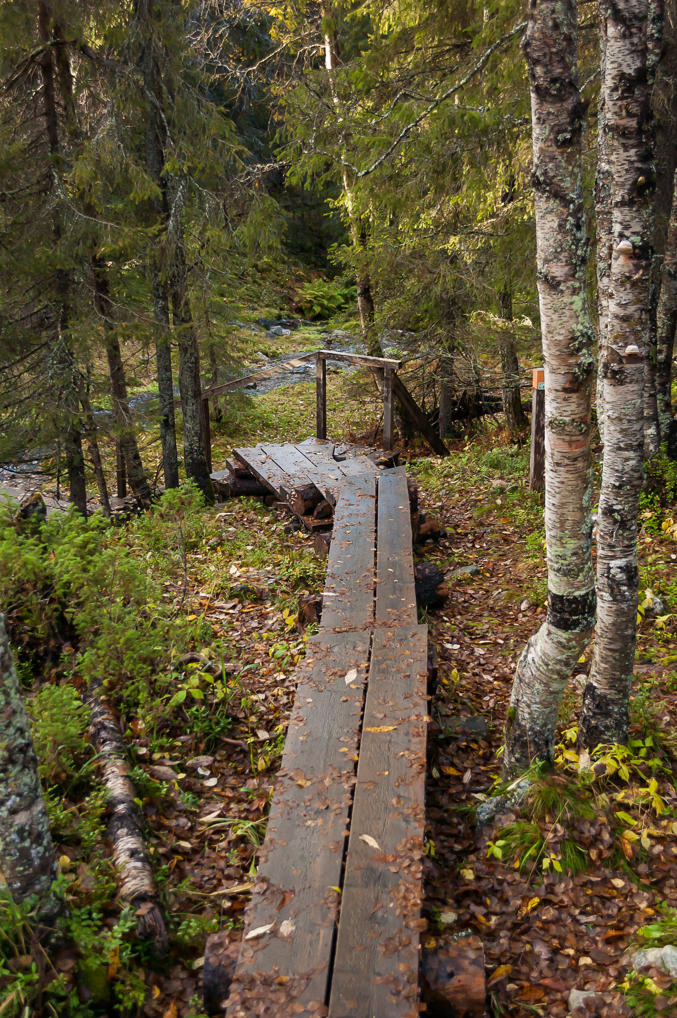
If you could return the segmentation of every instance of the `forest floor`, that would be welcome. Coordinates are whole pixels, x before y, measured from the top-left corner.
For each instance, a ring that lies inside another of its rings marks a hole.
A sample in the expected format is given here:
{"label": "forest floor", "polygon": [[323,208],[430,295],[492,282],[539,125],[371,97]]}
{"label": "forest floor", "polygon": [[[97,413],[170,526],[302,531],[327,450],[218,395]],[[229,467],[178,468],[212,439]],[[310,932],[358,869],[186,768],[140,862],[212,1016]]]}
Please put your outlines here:
{"label": "forest floor", "polygon": [[[639,648],[639,682],[633,708],[632,748],[626,753],[600,750],[594,778],[580,779],[573,740],[587,659],[563,704],[560,764],[554,775],[535,776],[531,797],[487,829],[477,828],[475,807],[494,792],[500,780],[500,747],[515,664],[526,641],[544,618],[545,580],[541,497],[525,490],[526,451],[497,447],[489,437],[455,449],[450,460],[414,459],[409,469],[420,485],[423,509],[438,517],[446,532],[440,543],[421,552],[450,575],[451,596],[443,609],[426,617],[439,659],[438,689],[433,702],[427,799],[427,842],[424,946],[431,947],[474,933],[483,942],[492,1015],[568,1016],[571,989],[596,991],[588,1013],[619,1016],[635,1013],[617,989],[629,967],[624,955],[638,928],[659,918],[664,904],[677,908],[677,800],[672,735],[676,721],[673,617],[642,621]],[[187,774],[180,787],[202,794],[198,816],[163,805],[155,835],[157,851],[174,869],[172,882],[186,880],[208,916],[216,913],[237,932],[251,882],[256,844],[262,839],[274,763],[269,751],[273,738],[279,753],[293,690],[289,666],[303,646],[287,615],[289,659],[280,670],[271,661],[267,633],[279,631],[280,615],[264,600],[255,603],[227,602],[218,609],[237,620],[242,658],[253,666],[242,682],[248,692],[232,715],[231,741],[220,745],[207,769],[218,781],[208,794],[185,758],[206,751],[200,741],[184,737],[182,750],[161,762]],[[656,527],[642,538],[655,593],[670,602],[677,594],[671,579],[673,537]],[[145,1013],[171,1018],[178,999],[188,1001],[200,978],[172,971]],[[284,513],[233,503],[221,508],[230,527],[260,526],[267,511],[269,527],[285,527]],[[671,1014],[677,1000],[669,980],[654,972],[654,990],[639,986],[634,995]],[[260,583],[260,575],[243,572],[245,582]],[[666,938],[677,929],[673,915]]]}
{"label": "forest floor", "polygon": [[[430,947],[473,934],[484,944],[491,1017],[568,1016],[571,989],[595,991],[586,1012],[603,1016],[676,1014],[676,984],[659,972],[627,977],[626,951],[644,926],[646,946],[677,943],[677,869],[677,600],[675,524],[657,497],[647,494],[643,503],[641,599],[643,603],[630,748],[600,747],[588,770],[579,772],[575,727],[588,660],[585,655],[564,699],[557,767],[553,774],[534,774],[526,799],[488,827],[478,827],[474,810],[500,786],[500,745],[516,661],[526,641],[543,620],[546,595],[541,497],[527,490],[528,449],[509,445],[505,435],[492,425],[471,440],[456,442],[447,461],[411,454],[407,467],[418,482],[423,510],[438,518],[447,534],[418,552],[446,572],[451,595],[444,607],[426,618],[438,655],[438,683],[430,711],[424,915],[428,924],[423,946]],[[153,721],[126,712],[124,689],[118,692],[163,903],[171,922],[169,961],[159,969],[147,959],[118,950],[106,961],[108,983],[120,982],[108,1013],[165,1018],[193,1018],[200,1014],[200,975],[206,936],[224,924],[239,936],[294,693],[293,675],[310,633],[297,624],[298,597],[323,590],[324,563],[313,555],[309,535],[296,531],[283,507],[242,498],[204,511],[204,533],[185,555],[163,594],[195,629],[193,652],[175,669],[172,688],[153,709]],[[289,399],[281,389],[253,402],[232,400],[215,447],[215,468],[230,447],[253,439],[306,438],[314,399],[312,386],[298,385]],[[75,901],[100,900],[101,859],[92,863],[92,836],[75,835],[62,818],[76,813],[84,830],[87,805],[65,797],[57,809],[56,837],[65,879]],[[329,421],[342,437],[355,437],[356,423],[370,419],[379,397],[366,382],[351,405],[342,388],[329,385]],[[82,974],[83,947],[62,953],[50,964],[96,1013],[105,1006]],[[116,904],[112,895],[102,912],[112,930]]]}

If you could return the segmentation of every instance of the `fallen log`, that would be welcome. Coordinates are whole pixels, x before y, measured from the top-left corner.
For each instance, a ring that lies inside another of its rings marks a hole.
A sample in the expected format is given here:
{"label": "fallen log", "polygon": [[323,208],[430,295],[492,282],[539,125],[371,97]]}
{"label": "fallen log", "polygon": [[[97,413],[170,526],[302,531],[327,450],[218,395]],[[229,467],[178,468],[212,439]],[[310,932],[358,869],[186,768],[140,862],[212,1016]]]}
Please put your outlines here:
{"label": "fallen log", "polygon": [[331,540],[331,532],[316,532],[313,536],[313,548],[318,557],[323,558],[328,557]]}
{"label": "fallen log", "polygon": [[216,495],[223,500],[236,497],[249,496],[254,496],[258,497],[270,495],[270,489],[263,484],[257,479],[251,475],[246,476],[236,475],[226,470],[212,473],[211,478]]}
{"label": "fallen log", "polygon": [[441,945],[433,950],[424,950],[421,964],[422,996],[427,1008],[427,1013],[438,1018],[484,1018],[486,1002],[485,962],[483,945],[478,937],[471,935],[454,942]]}
{"label": "fallen log", "polygon": [[108,793],[108,835],[112,844],[114,864],[118,875],[119,896],[122,902],[134,908],[137,919],[137,934],[142,939],[151,941],[159,955],[166,953],[168,942],[165,920],[158,901],[158,893],[142,833],[142,818],[136,802],[136,791],[130,777],[127,753],[119,726],[110,708],[102,697],[102,683],[97,683],[91,690],[88,700],[91,711],[90,732],[104,783]]}
{"label": "fallen log", "polygon": [[322,501],[318,503],[313,513],[313,518],[316,520],[328,520],[333,516],[334,508],[328,500],[322,498]]}
{"label": "fallen log", "polygon": [[322,494],[314,484],[307,484],[294,490],[289,500],[289,505],[293,512],[299,516],[304,516],[313,514],[314,510],[323,500]]}

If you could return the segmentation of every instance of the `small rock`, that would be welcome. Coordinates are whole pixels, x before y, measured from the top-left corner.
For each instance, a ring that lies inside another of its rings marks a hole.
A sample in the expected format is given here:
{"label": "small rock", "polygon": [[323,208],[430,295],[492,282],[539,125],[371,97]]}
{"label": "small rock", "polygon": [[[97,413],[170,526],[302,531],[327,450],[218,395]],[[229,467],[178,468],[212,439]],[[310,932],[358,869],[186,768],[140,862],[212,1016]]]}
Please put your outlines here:
{"label": "small rock", "polygon": [[667,945],[660,948],[650,948],[637,951],[631,957],[631,963],[634,969],[638,970],[644,967],[652,966],[670,974],[673,978],[677,978],[677,947],[673,945]]}
{"label": "small rock", "polygon": [[443,925],[451,925],[458,919],[458,914],[452,911],[447,910],[439,913],[439,922]]}
{"label": "small rock", "polygon": [[476,811],[477,826],[485,826],[491,823],[498,815],[519,804],[531,786],[531,782],[527,779],[522,779],[506,794],[492,797],[479,805]]}
{"label": "small rock", "polygon": [[577,1008],[584,1008],[588,1013],[587,1002],[589,1001],[594,1004],[601,999],[601,995],[595,991],[591,990],[581,990],[574,988],[569,992],[568,1005],[570,1011],[574,1011]]}
{"label": "small rock", "polygon": [[478,575],[480,571],[478,565],[473,564],[456,569],[450,573],[449,579],[453,580],[460,577]]}
{"label": "small rock", "polygon": [[499,478],[497,478],[491,481],[491,487],[505,492],[508,487],[509,482]]}
{"label": "small rock", "polygon": [[523,612],[527,611],[530,606],[530,603],[528,599],[525,599],[521,602],[520,607],[520,612]]}
{"label": "small rock", "polygon": [[291,334],[291,330],[278,325],[275,325],[268,329],[268,333],[272,336],[287,336]]}
{"label": "small rock", "polygon": [[654,595],[649,605],[644,608],[645,617],[650,618],[656,618],[665,614],[666,614],[666,609],[663,600],[658,596]]}

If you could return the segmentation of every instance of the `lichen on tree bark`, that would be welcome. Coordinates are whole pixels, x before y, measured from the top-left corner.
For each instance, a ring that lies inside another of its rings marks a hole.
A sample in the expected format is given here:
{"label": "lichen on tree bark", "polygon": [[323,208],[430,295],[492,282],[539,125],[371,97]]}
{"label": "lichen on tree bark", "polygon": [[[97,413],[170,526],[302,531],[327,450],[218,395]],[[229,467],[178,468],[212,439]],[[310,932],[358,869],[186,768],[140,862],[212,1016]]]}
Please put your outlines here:
{"label": "lichen on tree bark", "polygon": [[650,100],[652,73],[650,66],[656,46],[657,16],[649,0],[617,0],[606,4],[607,40],[604,82],[608,155],[614,183],[612,222],[613,239],[607,341],[602,369],[605,428],[605,446],[598,518],[597,555],[598,620],[591,673],[586,686],[579,735],[583,746],[592,747],[601,741],[622,742],[627,738],[629,697],[634,665],[638,592],[637,523],[643,471],[645,389],[651,260],[653,172]]}
{"label": "lichen on tree bark", "polygon": [[574,0],[531,0],[524,46],[530,75],[533,136],[533,160],[539,296],[545,370],[546,423],[545,428],[546,472],[545,518],[548,567],[548,608],[545,622],[528,643],[516,669],[507,726],[504,762],[506,773],[517,773],[536,759],[552,759],[555,726],[562,692],[594,626],[595,598],[591,556],[590,471],[590,417],[592,380],[594,375],[593,336],[586,295],[588,244],[583,203],[581,159],[581,106],[577,80],[577,14]]}
{"label": "lichen on tree bark", "polygon": [[60,911],[60,901],[51,889],[57,875],[57,863],[38,773],[38,764],[32,741],[31,729],[9,645],[4,616],[0,615],[0,868],[12,895],[18,903],[34,896],[39,900],[39,915],[45,921],[53,919]]}

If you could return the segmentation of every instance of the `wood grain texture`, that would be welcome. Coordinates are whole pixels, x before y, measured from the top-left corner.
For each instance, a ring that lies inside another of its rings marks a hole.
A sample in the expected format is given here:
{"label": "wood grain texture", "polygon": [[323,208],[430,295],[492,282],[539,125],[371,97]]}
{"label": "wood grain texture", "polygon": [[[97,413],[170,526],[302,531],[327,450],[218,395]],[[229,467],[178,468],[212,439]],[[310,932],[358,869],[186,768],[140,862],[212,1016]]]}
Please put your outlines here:
{"label": "wood grain texture", "polygon": [[[246,913],[245,934],[226,1012],[228,1018],[323,1014],[328,983],[349,812],[352,798],[370,640],[368,632],[320,635],[310,641],[308,655],[302,665],[296,695],[252,901]],[[270,926],[270,930],[246,940],[254,931]]]}
{"label": "wood grain texture", "polygon": [[417,613],[413,566],[411,517],[406,472],[403,467],[382,471],[378,481],[376,598],[375,607],[375,624],[416,626],[417,622]]}
{"label": "wood grain texture", "polygon": [[420,913],[424,824],[427,628],[421,625],[407,630],[376,629],[374,637],[333,973],[328,1018],[413,1018],[418,1015],[418,984]]}
{"label": "wood grain texture", "polygon": [[259,445],[255,447],[234,449],[234,454],[257,478],[269,488],[272,493],[285,500],[291,496],[295,486],[301,479],[288,476],[280,467]]}
{"label": "wood grain texture", "polygon": [[345,481],[336,507],[333,532],[329,553],[323,600],[322,627],[324,631],[355,629],[369,625],[373,621],[374,601],[374,565],[376,526],[376,477],[368,473]]}

